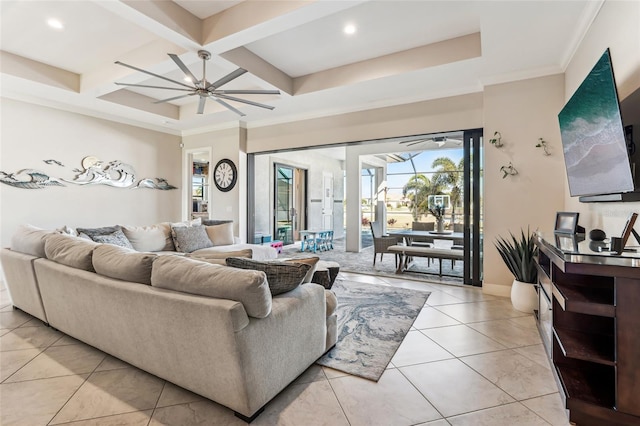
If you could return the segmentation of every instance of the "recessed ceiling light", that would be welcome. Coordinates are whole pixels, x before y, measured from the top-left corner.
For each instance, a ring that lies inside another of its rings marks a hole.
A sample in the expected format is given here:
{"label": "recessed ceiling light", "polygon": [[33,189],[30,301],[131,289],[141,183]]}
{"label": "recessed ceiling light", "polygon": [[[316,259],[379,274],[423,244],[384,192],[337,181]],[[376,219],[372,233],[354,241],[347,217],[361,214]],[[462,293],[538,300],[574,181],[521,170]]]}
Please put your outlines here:
{"label": "recessed ceiling light", "polygon": [[47,24],[52,28],[59,30],[65,29],[63,23],[59,20],[54,18],[51,18],[47,20]]}
{"label": "recessed ceiling light", "polygon": [[347,24],[344,28],[344,32],[345,34],[350,35],[354,34],[356,32],[356,28],[354,24]]}

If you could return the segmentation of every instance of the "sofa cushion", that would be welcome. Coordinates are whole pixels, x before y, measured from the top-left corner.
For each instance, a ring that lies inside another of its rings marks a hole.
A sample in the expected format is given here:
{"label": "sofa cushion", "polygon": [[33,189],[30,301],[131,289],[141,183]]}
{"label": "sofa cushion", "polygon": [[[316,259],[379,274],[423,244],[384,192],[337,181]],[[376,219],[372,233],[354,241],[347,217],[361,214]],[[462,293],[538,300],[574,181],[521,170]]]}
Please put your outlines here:
{"label": "sofa cushion", "polygon": [[190,253],[185,256],[207,262],[213,264],[226,265],[226,259],[230,257],[251,258],[253,251],[250,249],[240,250],[227,252],[200,250],[196,252]]}
{"label": "sofa cushion", "polygon": [[258,261],[250,259],[240,258],[227,258],[227,265],[235,268],[255,270],[265,272],[272,297],[292,290],[300,285],[311,267],[307,264],[301,263],[292,263],[272,261]]}
{"label": "sofa cushion", "polygon": [[98,243],[108,244],[125,248],[134,249],[130,242],[125,235],[122,230],[118,230],[110,234],[100,235],[96,235],[92,237],[92,240]]}
{"label": "sofa cushion", "polygon": [[175,247],[178,252],[189,253],[199,249],[211,247],[212,244],[208,237],[204,226],[200,225],[187,227],[186,226],[174,227],[172,226],[171,230]]}
{"label": "sofa cushion", "polygon": [[338,303],[337,298],[334,292],[330,290],[325,290],[326,312],[326,316],[328,317],[332,315],[335,311]]}
{"label": "sofa cushion", "polygon": [[157,255],[149,253],[139,253],[132,249],[106,244],[102,244],[95,248],[92,258],[92,263],[95,270],[100,275],[125,281],[147,284],[151,285],[151,279],[152,265]]}
{"label": "sofa cushion", "polygon": [[152,267],[151,284],[155,287],[211,297],[232,300],[242,303],[248,315],[257,318],[264,318],[271,312],[272,300],[265,274],[263,272],[242,270],[219,265],[214,265],[190,258],[177,256],[160,256],[154,262]]}
{"label": "sofa cushion", "polygon": [[92,258],[93,252],[98,245],[98,243],[86,239],[60,234],[50,234],[45,241],[45,253],[47,258],[53,261],[67,266],[92,272],[95,272],[92,262]]}
{"label": "sofa cushion", "polygon": [[53,233],[53,231],[43,229],[27,224],[19,226],[15,233],[12,235],[11,242],[11,249],[14,251],[42,258],[46,257],[45,250],[45,241],[47,237]]}
{"label": "sofa cushion", "polygon": [[134,249],[140,252],[148,252],[171,251],[175,250],[175,248],[172,237],[170,224],[165,222],[149,226],[122,226],[122,230],[130,242]]}
{"label": "sofa cushion", "polygon": [[227,223],[205,227],[208,237],[214,246],[229,245],[234,245],[233,226],[233,222]]}

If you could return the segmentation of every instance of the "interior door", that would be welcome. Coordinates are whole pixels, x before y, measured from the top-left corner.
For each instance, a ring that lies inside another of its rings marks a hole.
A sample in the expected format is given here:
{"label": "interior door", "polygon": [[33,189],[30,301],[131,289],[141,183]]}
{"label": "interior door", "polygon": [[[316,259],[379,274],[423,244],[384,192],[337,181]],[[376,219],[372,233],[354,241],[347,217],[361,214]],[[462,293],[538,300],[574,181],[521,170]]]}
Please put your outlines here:
{"label": "interior door", "polygon": [[326,230],[333,230],[333,207],[334,201],[333,178],[333,174],[329,172],[323,172],[323,176],[322,219],[322,228]]}

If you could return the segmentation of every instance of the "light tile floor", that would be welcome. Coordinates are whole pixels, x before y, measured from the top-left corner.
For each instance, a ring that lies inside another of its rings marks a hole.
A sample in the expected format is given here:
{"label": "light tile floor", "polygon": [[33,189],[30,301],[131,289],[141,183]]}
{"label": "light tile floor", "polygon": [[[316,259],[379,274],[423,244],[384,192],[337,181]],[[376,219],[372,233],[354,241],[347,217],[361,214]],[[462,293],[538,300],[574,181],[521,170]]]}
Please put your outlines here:
{"label": "light tile floor", "polygon": [[[432,291],[427,303],[378,383],[324,367],[312,366],[270,403],[252,425],[377,425],[394,426],[417,425],[428,426],[463,425],[549,425],[564,426],[568,423],[532,316],[513,310],[508,299],[484,295],[481,289],[344,273],[338,279]],[[77,426],[152,425],[244,425],[228,409],[140,370],[44,325],[38,320],[20,311],[12,309],[7,291],[2,288],[0,297],[0,424],[30,426],[68,424]]]}

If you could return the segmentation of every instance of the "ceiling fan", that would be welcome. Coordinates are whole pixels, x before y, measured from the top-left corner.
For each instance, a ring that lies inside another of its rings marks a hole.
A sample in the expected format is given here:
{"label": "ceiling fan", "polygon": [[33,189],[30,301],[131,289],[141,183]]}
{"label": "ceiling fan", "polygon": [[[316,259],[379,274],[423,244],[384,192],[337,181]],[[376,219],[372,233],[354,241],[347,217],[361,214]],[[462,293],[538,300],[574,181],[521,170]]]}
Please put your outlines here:
{"label": "ceiling fan", "polygon": [[400,144],[406,144],[407,147],[423,143],[432,143],[436,145],[440,148],[448,142],[452,142],[456,145],[461,145],[463,140],[453,139],[446,136],[442,136],[440,137],[434,137],[427,139],[412,140],[406,141],[401,141]]}
{"label": "ceiling fan", "polygon": [[117,61],[114,63],[130,68],[184,87],[168,87],[149,85],[122,83],[116,82],[117,85],[148,88],[152,88],[183,91],[188,93],[154,102],[152,103],[156,104],[163,103],[196,95],[200,96],[197,114],[203,114],[205,105],[207,99],[211,99],[237,114],[241,116],[245,116],[245,114],[224,100],[234,101],[267,109],[274,110],[273,106],[255,102],[228,95],[263,94],[280,95],[280,90],[220,90],[219,88],[247,72],[244,68],[239,68],[214,82],[208,82],[206,78],[206,61],[211,58],[211,54],[207,51],[203,50],[198,50],[198,56],[203,60],[202,74],[203,78],[199,81],[176,54],[168,54],[170,57],[183,72],[188,80],[192,84],[188,84],[175,80]]}

